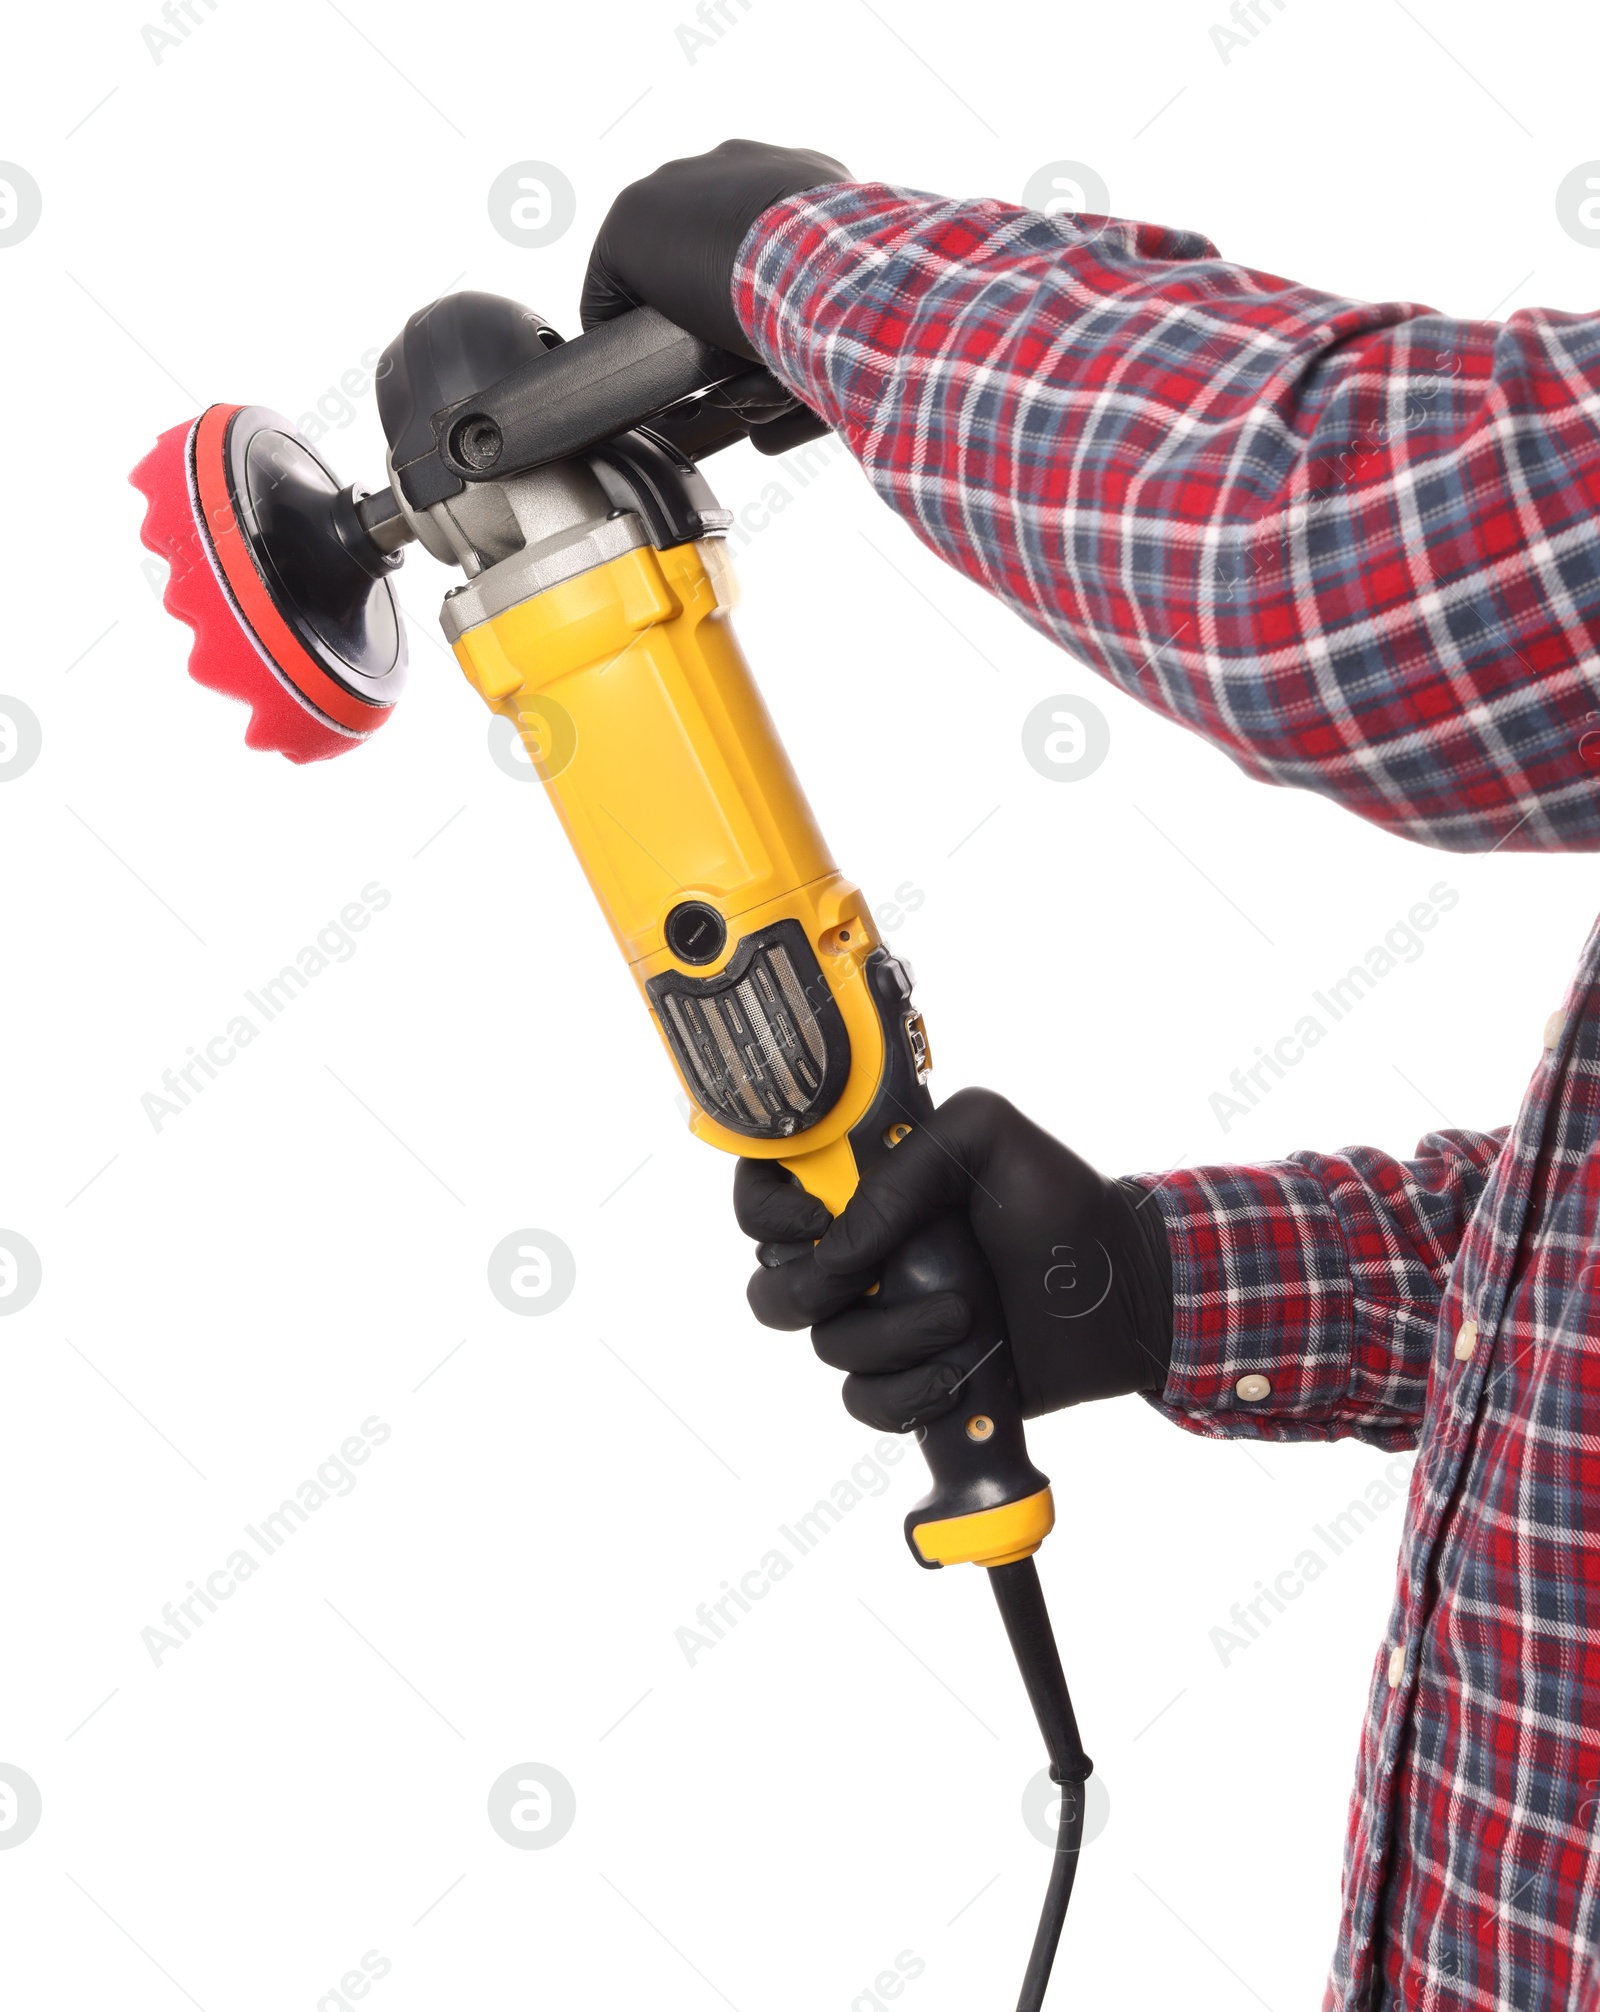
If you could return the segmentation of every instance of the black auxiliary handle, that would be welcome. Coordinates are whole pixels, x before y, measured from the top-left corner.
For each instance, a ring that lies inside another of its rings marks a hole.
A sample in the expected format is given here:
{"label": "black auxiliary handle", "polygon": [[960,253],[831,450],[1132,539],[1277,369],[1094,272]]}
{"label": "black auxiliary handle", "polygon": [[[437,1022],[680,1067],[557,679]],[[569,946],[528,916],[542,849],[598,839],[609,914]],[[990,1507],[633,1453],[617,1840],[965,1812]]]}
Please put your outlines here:
{"label": "black auxiliary handle", "polygon": [[780,453],[830,430],[761,366],[692,336],[647,306],[632,310],[567,342],[541,317],[495,297],[470,293],[450,296],[413,316],[380,365],[380,379],[390,377],[398,427],[390,431],[396,475],[412,508],[427,509],[477,482],[498,481],[580,454],[645,425],[680,452],[697,459],[744,438],[766,453]]}

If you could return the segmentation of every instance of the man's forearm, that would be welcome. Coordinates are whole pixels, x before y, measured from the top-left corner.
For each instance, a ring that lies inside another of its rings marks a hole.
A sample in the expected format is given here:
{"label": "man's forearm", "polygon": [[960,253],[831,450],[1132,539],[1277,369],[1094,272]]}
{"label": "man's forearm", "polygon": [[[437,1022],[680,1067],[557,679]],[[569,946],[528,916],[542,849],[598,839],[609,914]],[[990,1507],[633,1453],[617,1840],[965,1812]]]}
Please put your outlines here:
{"label": "man's forearm", "polygon": [[[1316,789],[1388,827],[1451,849],[1600,844],[1600,796],[1576,749],[1591,722],[1600,656],[1600,493],[1593,405],[1600,392],[1600,320],[1532,313],[1501,326],[1451,319],[1414,305],[1339,299],[1225,262],[1199,234],[1115,221],[1096,231],[994,202],[950,202],[879,184],[848,184],[777,203],[750,228],[734,272],[733,303],[757,350],[846,438],[879,491],[939,553],[1130,692],[1219,744],[1259,778]],[[1471,734],[1441,725],[1471,715]]]}

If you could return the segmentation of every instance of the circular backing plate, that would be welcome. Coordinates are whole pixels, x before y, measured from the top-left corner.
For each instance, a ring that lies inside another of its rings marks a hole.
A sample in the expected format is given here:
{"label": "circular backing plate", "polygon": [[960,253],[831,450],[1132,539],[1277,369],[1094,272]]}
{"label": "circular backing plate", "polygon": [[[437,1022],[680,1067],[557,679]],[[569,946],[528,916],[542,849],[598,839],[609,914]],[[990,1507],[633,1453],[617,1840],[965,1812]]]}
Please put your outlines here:
{"label": "circular backing plate", "polygon": [[390,578],[371,574],[340,540],[334,507],[343,487],[310,445],[282,416],[264,407],[241,407],[228,424],[223,456],[230,500],[251,556],[277,610],[305,650],[342,687],[371,705],[390,706],[399,698],[405,680],[406,650],[401,615]]}

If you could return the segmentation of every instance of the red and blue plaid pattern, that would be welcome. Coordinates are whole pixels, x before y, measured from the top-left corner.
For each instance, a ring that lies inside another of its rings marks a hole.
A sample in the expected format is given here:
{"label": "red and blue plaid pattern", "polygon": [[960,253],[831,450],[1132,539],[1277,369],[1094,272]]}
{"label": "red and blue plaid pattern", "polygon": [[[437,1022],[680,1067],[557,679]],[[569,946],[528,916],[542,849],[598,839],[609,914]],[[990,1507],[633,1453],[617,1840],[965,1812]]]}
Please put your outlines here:
{"label": "red and blue plaid pattern", "polygon": [[[1527,311],[1502,326],[1334,298],[1226,263],[1196,234],[941,200],[877,184],[818,191],[769,209],[745,240],[733,286],[742,322],[774,369],[843,434],[881,494],[937,551],[1128,691],[1219,744],[1260,779],[1315,789],[1380,824],[1442,848],[1600,849],[1600,457],[1600,318]],[[1343,1919],[1326,2000],[1329,2012],[1600,2010],[1600,939],[1597,931],[1512,1131],[1432,1134],[1408,1163],[1365,1149],[1151,1179],[1174,1249],[1177,1341],[1162,1409],[1189,1429],[1221,1436],[1362,1439],[1417,1449],[1393,1611],[1374,1671],[1347,1842]],[[1244,1377],[1266,1378],[1266,1396],[1240,1397]]]}
{"label": "red and blue plaid pattern", "polygon": [[764,213],[743,245],[733,293],[742,322],[773,368],[844,436],[880,494],[942,555],[1119,685],[1223,747],[1257,778],[1314,789],[1390,828],[1447,849],[1600,847],[1600,795],[1579,748],[1600,719],[1594,685],[1600,626],[1600,319],[1526,311],[1504,325],[1451,320],[1414,305],[1344,301],[1224,262],[1201,236],[1118,220],[1097,231],[993,202],[952,203],[874,184],[784,202]]}

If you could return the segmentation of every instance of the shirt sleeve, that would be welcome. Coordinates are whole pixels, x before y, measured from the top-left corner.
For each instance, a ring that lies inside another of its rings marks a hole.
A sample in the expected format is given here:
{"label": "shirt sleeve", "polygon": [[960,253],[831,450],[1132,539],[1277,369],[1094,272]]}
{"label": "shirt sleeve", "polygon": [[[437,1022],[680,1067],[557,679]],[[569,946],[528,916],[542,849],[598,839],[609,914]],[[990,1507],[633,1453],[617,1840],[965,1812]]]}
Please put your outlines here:
{"label": "shirt sleeve", "polygon": [[1453,1261],[1508,1131],[1495,1132],[1438,1131],[1421,1140],[1415,1158],[1401,1161],[1364,1147],[1330,1155],[1300,1153],[1258,1167],[1212,1167],[1134,1178],[1161,1213],[1173,1258],[1174,1350],[1165,1390],[1149,1400],[1182,1426],[1202,1434],[1279,1440],[1354,1437],[1393,1450],[1417,1443],[1440,1305]]}
{"label": "shirt sleeve", "polygon": [[1041,215],[993,201],[953,202],[882,183],[820,189],[765,211],[743,242],[732,285],[740,321],[771,368],[843,436],[879,493],[933,549],[1126,691],[1220,745],[1256,778],[1316,790],[1383,826],[1447,849],[1600,848],[1600,492],[1600,317],[1529,310],[1502,324],[1448,318],[1420,305],[1342,299],[1225,261],[1200,234],[1126,221]]}

